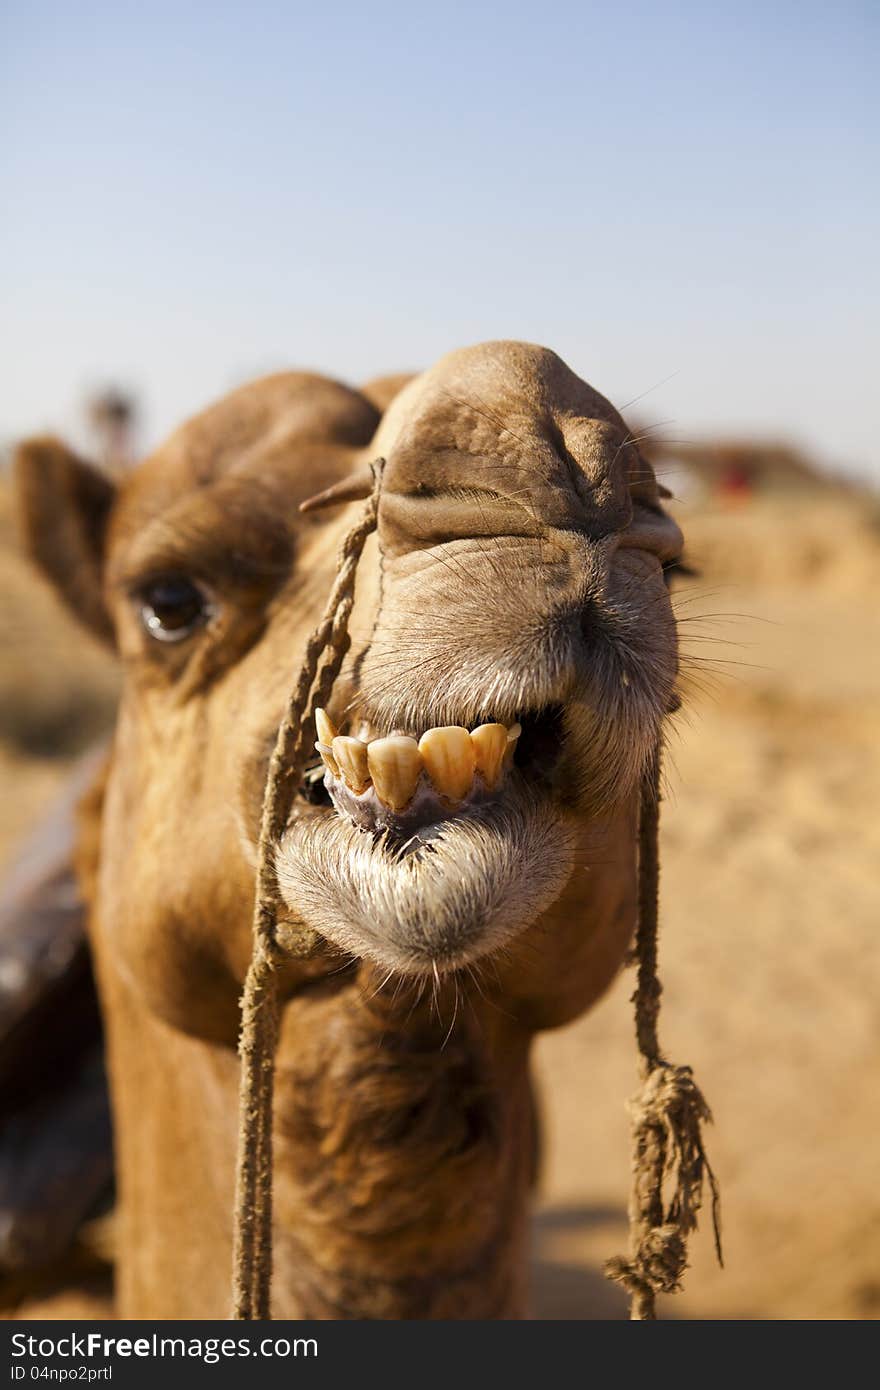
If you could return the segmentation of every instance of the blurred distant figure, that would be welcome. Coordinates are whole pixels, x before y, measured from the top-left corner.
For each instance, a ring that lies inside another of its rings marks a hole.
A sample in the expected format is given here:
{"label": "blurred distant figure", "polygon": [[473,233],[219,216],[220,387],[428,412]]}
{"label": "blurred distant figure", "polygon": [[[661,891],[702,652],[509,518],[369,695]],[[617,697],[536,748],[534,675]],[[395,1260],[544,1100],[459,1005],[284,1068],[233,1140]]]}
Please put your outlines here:
{"label": "blurred distant figure", "polygon": [[678,497],[688,492],[735,506],[751,501],[758,495],[822,492],[840,485],[840,479],[824,471],[795,444],[757,437],[752,439],[725,438],[667,444],[661,439],[645,442],[643,447],[654,467],[668,482]]}
{"label": "blurred distant figure", "polygon": [[88,402],[87,409],[89,422],[96,438],[98,461],[111,473],[122,471],[130,467],[134,460],[134,438],[137,415],[137,405],[134,397],[128,393],[114,387],[109,387],[92,396]]}
{"label": "blurred distant figure", "polygon": [[728,461],[721,470],[718,481],[718,490],[722,499],[730,503],[737,504],[750,500],[754,486],[754,470],[746,462],[735,458]]}

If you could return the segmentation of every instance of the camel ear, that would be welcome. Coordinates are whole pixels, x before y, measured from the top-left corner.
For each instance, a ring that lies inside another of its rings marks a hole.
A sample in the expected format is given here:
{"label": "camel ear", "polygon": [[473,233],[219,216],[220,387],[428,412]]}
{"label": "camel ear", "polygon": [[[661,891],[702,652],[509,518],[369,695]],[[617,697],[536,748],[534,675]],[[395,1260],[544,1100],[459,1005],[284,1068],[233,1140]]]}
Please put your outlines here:
{"label": "camel ear", "polygon": [[103,597],[103,570],[106,527],[116,490],[113,482],[106,474],[77,457],[60,441],[49,436],[26,441],[15,451],[14,472],[21,533],[27,555],[42,572],[77,619],[105,642],[114,643],[113,626]]}

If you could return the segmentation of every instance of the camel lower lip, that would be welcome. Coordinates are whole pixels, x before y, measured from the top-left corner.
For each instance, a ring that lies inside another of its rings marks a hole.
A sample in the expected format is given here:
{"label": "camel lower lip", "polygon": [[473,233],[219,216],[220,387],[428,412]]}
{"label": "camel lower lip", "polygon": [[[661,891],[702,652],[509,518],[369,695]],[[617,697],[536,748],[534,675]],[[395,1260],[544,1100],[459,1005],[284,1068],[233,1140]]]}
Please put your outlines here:
{"label": "camel lower lip", "polygon": [[572,836],[557,806],[518,776],[511,776],[499,797],[461,809],[405,843],[385,830],[370,835],[334,810],[316,811],[291,822],[276,855],[276,873],[281,892],[290,909],[332,943],[355,956],[368,958],[389,970],[416,975],[459,968],[497,950],[535,921],[558,896],[571,874],[573,852]]}
{"label": "camel lower lip", "polygon": [[387,833],[389,839],[411,847],[430,836],[432,831],[455,816],[486,806],[496,799],[496,793],[477,776],[468,795],[463,801],[453,804],[441,797],[429,782],[421,782],[404,810],[396,811],[386,805],[371,786],[361,793],[356,793],[341,779],[328,772],[324,779],[324,785],[338,813],[349,819],[362,830],[373,833]]}

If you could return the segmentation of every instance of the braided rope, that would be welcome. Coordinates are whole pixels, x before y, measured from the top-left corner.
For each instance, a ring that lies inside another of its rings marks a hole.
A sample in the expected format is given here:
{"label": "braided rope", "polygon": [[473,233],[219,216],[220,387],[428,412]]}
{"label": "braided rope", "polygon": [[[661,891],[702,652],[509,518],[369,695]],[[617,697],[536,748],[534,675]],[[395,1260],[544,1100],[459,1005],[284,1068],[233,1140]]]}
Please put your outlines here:
{"label": "braided rope", "polygon": [[[656,1319],[656,1294],[678,1291],[687,1263],[687,1237],[696,1227],[706,1178],[710,1186],[716,1255],[722,1264],[719,1187],[703,1147],[702,1124],[711,1120],[711,1112],[688,1067],[671,1065],[662,1058],[658,1038],[658,1018],[662,988],[656,971],[659,910],[659,817],[661,766],[658,743],[642,782],[639,833],[638,921],[635,952],[639,967],[634,995],[636,1034],[641,1062],[642,1087],[629,1104],[633,1136],[633,1182],[629,1210],[630,1258],[616,1257],[606,1263],[606,1275],[629,1291],[631,1320]],[[664,1205],[664,1185],[671,1182],[674,1188],[668,1205]]]}
{"label": "braided rope", "polygon": [[367,539],[376,526],[384,460],[373,463],[373,489],[360,520],[345,537],[339,557],[336,577],[321,621],[309,639],[300,672],[279,730],[269,768],[260,829],[253,935],[253,954],[242,997],[240,1116],[235,1198],[233,1268],[233,1319],[242,1320],[269,1319],[272,1252],[272,1111],[275,1057],[279,1022],[279,998],[276,968],[284,959],[309,957],[317,946],[317,934],[303,923],[285,927],[283,945],[278,939],[279,896],[274,869],[274,851],[286,826],[302,776],[310,742],[313,737],[315,707],[325,704],[350,645],[348,625],[353,605],[357,565]]}

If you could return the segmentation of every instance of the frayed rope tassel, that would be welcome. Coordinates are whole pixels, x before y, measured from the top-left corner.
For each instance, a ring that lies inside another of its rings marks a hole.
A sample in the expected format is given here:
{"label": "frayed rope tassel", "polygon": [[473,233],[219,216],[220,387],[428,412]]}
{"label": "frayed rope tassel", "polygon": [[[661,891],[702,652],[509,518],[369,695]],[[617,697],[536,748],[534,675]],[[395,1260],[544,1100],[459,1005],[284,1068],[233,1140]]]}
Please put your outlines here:
{"label": "frayed rope tassel", "polygon": [[696,1227],[706,1180],[710,1187],[716,1256],[722,1265],[719,1186],[705,1153],[701,1127],[713,1117],[689,1067],[672,1065],[661,1058],[657,1033],[661,987],[657,974],[659,851],[660,752],[656,750],[643,782],[639,839],[639,915],[635,952],[638,963],[638,983],[632,998],[636,1012],[636,1032],[642,1060],[643,1086],[627,1105],[632,1120],[633,1180],[629,1211],[630,1233],[630,1258],[614,1257],[604,1266],[607,1277],[623,1286],[630,1294],[630,1317],[634,1320],[656,1319],[656,1294],[678,1291],[687,1265],[687,1238]]}

